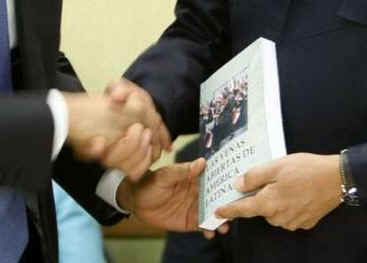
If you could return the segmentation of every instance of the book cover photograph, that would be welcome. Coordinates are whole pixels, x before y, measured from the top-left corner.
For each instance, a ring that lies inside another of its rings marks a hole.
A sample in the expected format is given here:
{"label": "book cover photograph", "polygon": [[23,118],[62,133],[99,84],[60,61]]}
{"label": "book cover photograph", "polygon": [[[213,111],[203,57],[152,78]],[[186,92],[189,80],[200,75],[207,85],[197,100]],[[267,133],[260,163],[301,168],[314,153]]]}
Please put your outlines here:
{"label": "book cover photograph", "polygon": [[200,180],[199,215],[199,226],[205,229],[214,230],[226,221],[216,218],[214,213],[217,208],[231,202],[255,193],[239,193],[233,187],[233,182],[236,176],[244,175],[249,169],[257,165],[286,155],[281,112],[279,87],[275,43],[261,37],[241,52],[201,84],[200,107],[200,153],[207,161],[207,166]]}

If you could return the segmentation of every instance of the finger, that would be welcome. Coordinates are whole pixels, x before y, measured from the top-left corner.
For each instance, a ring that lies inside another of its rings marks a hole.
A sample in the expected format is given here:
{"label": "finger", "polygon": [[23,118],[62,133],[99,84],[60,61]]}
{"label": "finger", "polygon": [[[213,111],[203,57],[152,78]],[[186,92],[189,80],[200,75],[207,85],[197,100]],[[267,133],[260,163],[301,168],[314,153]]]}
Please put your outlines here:
{"label": "finger", "polygon": [[304,211],[299,211],[292,209],[287,208],[287,206],[283,207],[279,205],[277,205],[277,202],[273,202],[272,203],[270,199],[268,199],[262,213],[268,223],[274,226],[281,227],[285,229],[293,231],[297,229],[298,224],[294,226],[294,222],[299,222],[299,219],[302,218],[302,212]]}
{"label": "finger", "polygon": [[162,122],[159,129],[159,137],[160,143],[162,146],[162,148],[169,152],[173,151],[172,150],[172,143],[170,134],[166,125]]}
{"label": "finger", "polygon": [[148,152],[151,147],[152,149],[151,142],[152,134],[150,130],[146,128],[143,132],[143,133],[139,139],[140,141],[139,147],[138,147],[133,151],[131,155],[130,155],[124,160],[126,164],[127,168],[128,168],[132,171],[140,165],[143,159],[147,157],[151,158],[151,150]]}
{"label": "finger", "polygon": [[114,166],[126,159],[130,157],[139,147],[142,140],[143,135],[144,131],[144,127],[141,124],[137,123],[129,127],[126,133],[126,135],[115,144],[111,146],[103,161],[104,164],[109,167]]}
{"label": "finger", "polygon": [[211,240],[215,237],[215,232],[213,231],[205,231],[207,230],[203,231],[203,234],[206,239]]}
{"label": "finger", "polygon": [[110,94],[114,88],[118,83],[119,82],[111,82],[109,83],[108,83],[104,91],[104,95],[110,95]]}
{"label": "finger", "polygon": [[146,152],[145,157],[135,168],[131,173],[131,175],[130,177],[132,182],[137,182],[141,179],[152,164],[152,147],[150,144]]}
{"label": "finger", "polygon": [[290,226],[287,224],[287,220],[280,215],[275,215],[277,216],[269,217],[265,218],[267,222],[271,225],[275,227],[281,227],[285,229],[292,230],[287,228]]}
{"label": "finger", "polygon": [[151,121],[146,124],[152,126],[152,129],[156,129],[152,132],[154,133],[152,142],[153,146],[153,161],[155,161],[159,159],[161,155],[163,149],[169,151],[171,151],[171,141],[170,136],[168,130],[164,124],[161,117],[158,112],[154,112],[156,113],[152,115],[154,117],[147,118]]}
{"label": "finger", "polygon": [[86,146],[85,145],[82,155],[83,153],[83,158],[87,159],[88,160],[97,160],[101,159],[103,155],[106,150],[107,145],[107,141],[105,137],[101,136],[97,136],[89,140]]}
{"label": "finger", "polygon": [[187,217],[187,223],[186,230],[189,231],[198,231],[200,230],[198,224],[199,219],[198,210],[198,204],[197,200],[198,200],[199,193],[197,190],[193,190],[188,193],[188,198],[192,197],[192,201],[189,207],[188,212],[189,210]]}
{"label": "finger", "polygon": [[135,83],[124,77],[121,77],[119,82],[120,84],[130,88],[141,88],[139,87],[135,84]]}
{"label": "finger", "polygon": [[104,94],[110,98],[114,103],[120,104],[126,102],[126,101],[128,97],[133,91],[133,90],[128,88],[128,86],[124,85],[121,83],[115,83],[108,85],[107,88],[106,87]]}
{"label": "finger", "polygon": [[314,228],[318,224],[319,220],[318,218],[313,218],[309,219],[303,222],[298,223],[298,228],[300,228],[306,230],[310,230]]}
{"label": "finger", "polygon": [[153,162],[157,161],[160,157],[162,152],[162,148],[160,143],[159,138],[157,133],[155,133],[152,138],[152,158]]}
{"label": "finger", "polygon": [[135,151],[129,156],[123,160],[116,164],[118,168],[124,171],[131,180],[132,182],[136,182],[140,180],[152,164],[152,147],[150,143],[151,133],[149,129],[145,129],[143,134],[139,148]]}
{"label": "finger", "polygon": [[177,163],[173,165],[162,168],[155,173],[161,178],[158,182],[162,184],[162,187],[171,187],[171,186],[187,179],[192,180],[198,177],[201,173],[205,167],[206,162],[204,158],[200,158],[192,162],[181,163]]}
{"label": "finger", "polygon": [[139,122],[141,122],[146,128],[150,128],[154,135],[153,137],[155,137],[154,142],[159,141],[158,129],[160,126],[161,121],[161,117],[155,109],[154,105],[146,102],[142,93],[136,92],[130,94],[126,106],[129,113],[139,118]]}
{"label": "finger", "polygon": [[192,180],[193,179],[197,177],[204,171],[206,164],[206,162],[204,158],[199,158],[194,161],[190,163],[190,171],[189,176]]}
{"label": "finger", "polygon": [[247,197],[243,199],[236,201],[233,202],[229,204],[219,208],[215,211],[215,215],[219,218],[232,218],[243,217],[248,218],[258,216],[260,215],[259,208],[261,204],[256,195],[252,197]]}
{"label": "finger", "polygon": [[222,225],[216,230],[221,234],[227,234],[229,232],[230,228],[228,223],[226,223]]}
{"label": "finger", "polygon": [[[138,110],[139,112],[143,114],[141,121],[146,127],[151,129],[153,133],[153,160],[157,160],[161,155],[162,148],[170,152],[171,142],[170,136],[168,130],[164,124],[160,115],[157,111],[154,103],[149,93],[148,93],[143,89],[127,79],[122,78],[120,82],[120,86],[129,87],[122,90],[128,93],[132,96],[129,99],[129,105],[133,105],[133,108]],[[130,90],[132,90],[131,95]]]}
{"label": "finger", "polygon": [[172,178],[174,174],[175,176],[180,177],[183,179],[193,179],[199,176],[204,169],[206,164],[204,158],[199,158],[194,161],[190,162],[175,164],[175,169],[173,172]]}
{"label": "finger", "polygon": [[139,93],[142,98],[143,98],[145,102],[151,106],[154,106],[155,109],[154,103],[152,99],[150,94],[141,87],[135,83],[126,78],[122,77],[120,81],[121,84],[129,88],[130,89],[135,91]]}
{"label": "finger", "polygon": [[293,212],[293,213],[285,217],[289,219],[288,220],[286,223],[283,223],[285,229],[292,231],[302,228],[302,226],[308,223],[311,219],[310,215],[303,210],[300,210],[296,213]]}
{"label": "finger", "polygon": [[274,181],[274,176],[275,178],[276,173],[274,169],[274,165],[267,164],[265,165],[261,165],[249,170],[245,175],[241,176],[239,176],[235,179],[234,186],[238,191],[243,192],[249,192],[254,191]]}

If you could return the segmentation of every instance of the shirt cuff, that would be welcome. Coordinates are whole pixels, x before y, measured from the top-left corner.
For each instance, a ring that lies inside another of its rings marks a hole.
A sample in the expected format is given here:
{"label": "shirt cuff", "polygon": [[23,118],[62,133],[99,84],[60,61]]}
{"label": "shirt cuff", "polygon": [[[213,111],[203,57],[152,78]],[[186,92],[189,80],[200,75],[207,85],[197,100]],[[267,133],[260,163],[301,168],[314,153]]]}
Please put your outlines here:
{"label": "shirt cuff", "polygon": [[117,198],[116,198],[119,185],[120,185],[126,176],[124,172],[120,170],[114,169],[116,170],[111,170],[106,172],[102,177],[99,182],[96,189],[96,195],[100,197],[100,198],[120,212],[124,214],[130,214],[129,212],[124,210],[120,207],[119,206],[117,202]]}
{"label": "shirt cuff", "polygon": [[60,152],[65,142],[68,135],[69,125],[69,114],[67,105],[64,97],[61,92],[55,89],[51,89],[48,94],[47,99],[47,103],[50,108],[53,117],[54,123],[54,134],[53,141],[52,160],[55,160]]}

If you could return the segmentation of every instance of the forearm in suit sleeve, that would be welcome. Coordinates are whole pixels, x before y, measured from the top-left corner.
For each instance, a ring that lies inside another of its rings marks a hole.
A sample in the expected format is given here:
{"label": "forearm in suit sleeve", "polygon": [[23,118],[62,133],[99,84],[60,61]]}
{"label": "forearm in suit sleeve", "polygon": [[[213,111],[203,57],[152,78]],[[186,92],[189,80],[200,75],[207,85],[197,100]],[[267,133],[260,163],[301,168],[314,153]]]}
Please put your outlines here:
{"label": "forearm in suit sleeve", "polygon": [[206,79],[209,75],[229,58],[230,39],[227,35],[229,27],[229,13],[227,1],[191,0],[179,0],[176,7],[176,20],[163,34],[158,42],[141,55],[125,73],[125,77],[139,84],[151,94],[163,118],[174,137],[179,134],[192,132],[196,131],[198,126],[199,98],[199,91],[200,83]]}
{"label": "forearm in suit sleeve", "polygon": [[0,156],[0,184],[3,186],[8,186],[26,191],[31,190],[41,190],[47,188],[51,169],[51,154],[53,142],[53,121],[51,113],[46,101],[46,96],[36,96],[32,97],[12,97],[0,99]]}
{"label": "forearm in suit sleeve", "polygon": [[[53,165],[53,175],[55,180],[87,211],[97,220],[102,224],[108,225],[116,223],[123,218],[123,215],[109,205],[96,195],[95,193],[98,183],[105,171],[106,170],[96,163],[84,163],[77,160],[73,157],[72,149],[66,145],[65,145]],[[73,92],[85,92],[73,69],[69,62],[62,53],[58,61],[57,84],[57,88],[64,91]]]}

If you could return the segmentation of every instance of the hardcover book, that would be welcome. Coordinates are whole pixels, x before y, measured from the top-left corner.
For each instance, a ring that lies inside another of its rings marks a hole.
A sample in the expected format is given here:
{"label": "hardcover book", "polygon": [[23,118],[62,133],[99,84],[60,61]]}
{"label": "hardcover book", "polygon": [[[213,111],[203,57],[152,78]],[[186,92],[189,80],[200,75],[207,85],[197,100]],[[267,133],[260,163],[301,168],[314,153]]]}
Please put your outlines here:
{"label": "hardcover book", "polygon": [[199,226],[204,229],[214,230],[226,221],[216,218],[214,213],[217,208],[231,202],[255,193],[241,193],[236,191],[233,186],[233,181],[236,176],[244,175],[249,169],[257,165],[286,155],[286,150],[283,130],[277,65],[276,50],[274,42],[263,38],[259,38],[227,63],[201,84],[200,107],[200,151],[207,161],[207,166],[200,180],[199,209]]}

